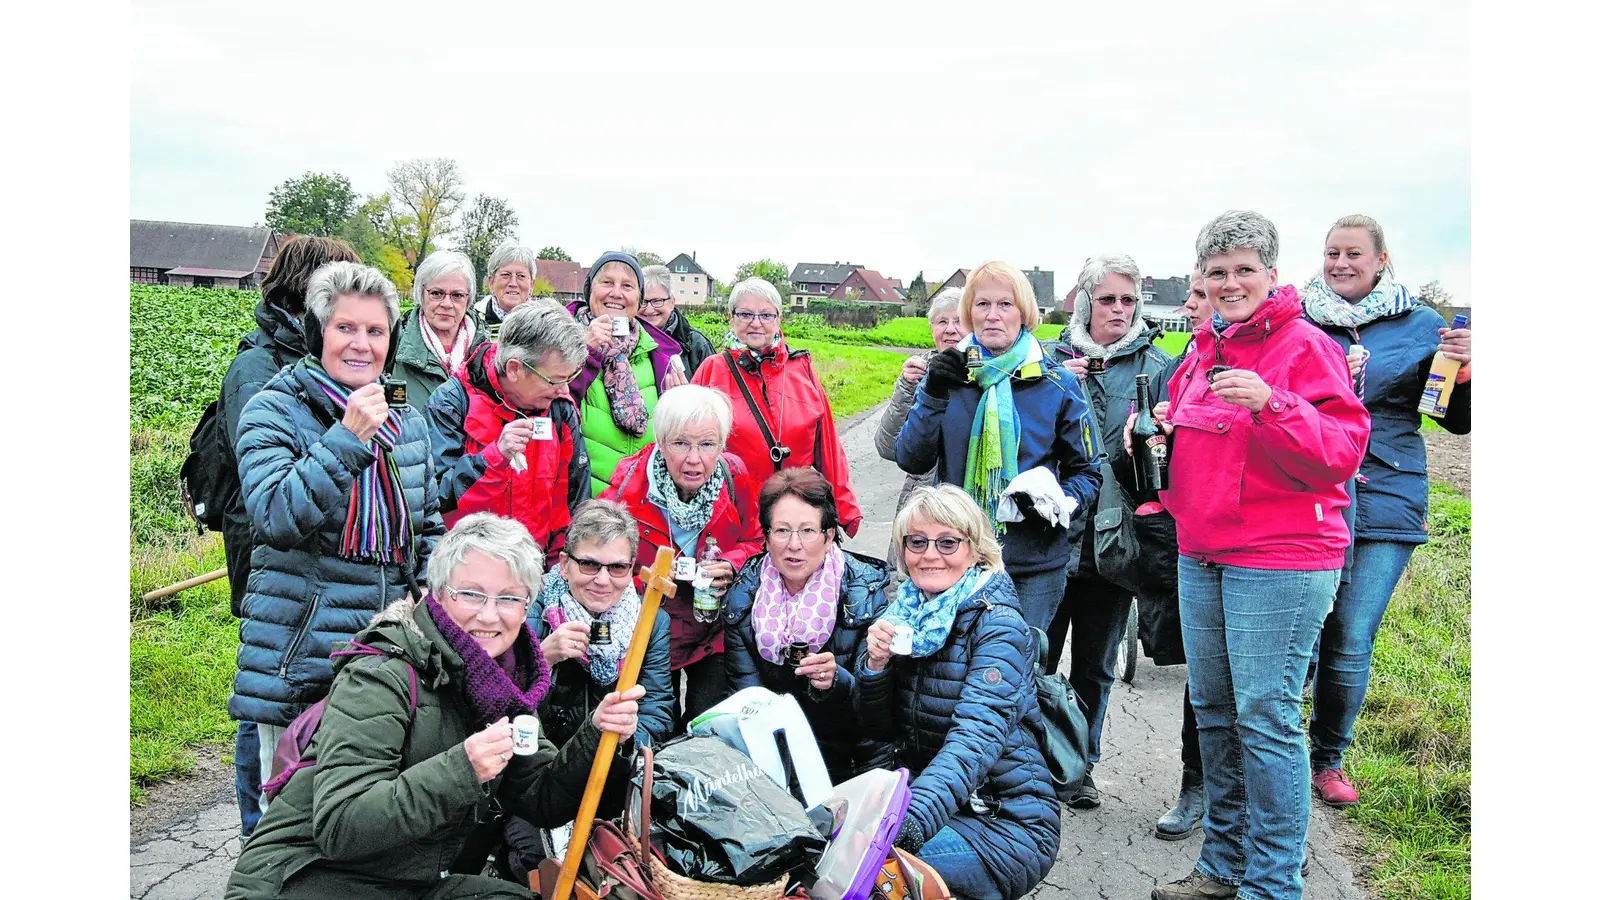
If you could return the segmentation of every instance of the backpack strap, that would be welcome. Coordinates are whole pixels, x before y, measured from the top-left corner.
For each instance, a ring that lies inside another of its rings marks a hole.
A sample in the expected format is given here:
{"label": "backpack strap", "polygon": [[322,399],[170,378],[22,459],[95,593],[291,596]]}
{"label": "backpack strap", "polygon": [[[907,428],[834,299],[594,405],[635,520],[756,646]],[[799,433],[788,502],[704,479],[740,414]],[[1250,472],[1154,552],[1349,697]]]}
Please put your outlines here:
{"label": "backpack strap", "polygon": [[[400,658],[383,650],[352,640],[349,643],[350,649],[331,652],[329,658],[344,656],[379,656]],[[418,686],[416,670],[408,660],[400,659],[408,670],[410,693],[410,712],[414,714],[417,710],[418,700]]]}

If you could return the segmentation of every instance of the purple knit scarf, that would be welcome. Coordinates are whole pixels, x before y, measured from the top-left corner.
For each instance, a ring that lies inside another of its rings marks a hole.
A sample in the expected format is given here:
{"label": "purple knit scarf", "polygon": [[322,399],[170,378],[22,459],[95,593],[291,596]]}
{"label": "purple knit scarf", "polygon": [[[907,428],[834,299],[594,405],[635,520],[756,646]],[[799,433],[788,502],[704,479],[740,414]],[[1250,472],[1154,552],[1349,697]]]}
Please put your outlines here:
{"label": "purple knit scarf", "polygon": [[[504,717],[512,718],[524,714],[533,715],[548,692],[551,675],[547,662],[525,621],[511,648],[499,658],[491,658],[477,641],[458,626],[430,591],[426,600],[427,609],[445,641],[461,656],[465,664],[464,694],[479,722],[486,725]],[[529,659],[535,664],[531,683],[525,692],[519,685],[530,682]]]}

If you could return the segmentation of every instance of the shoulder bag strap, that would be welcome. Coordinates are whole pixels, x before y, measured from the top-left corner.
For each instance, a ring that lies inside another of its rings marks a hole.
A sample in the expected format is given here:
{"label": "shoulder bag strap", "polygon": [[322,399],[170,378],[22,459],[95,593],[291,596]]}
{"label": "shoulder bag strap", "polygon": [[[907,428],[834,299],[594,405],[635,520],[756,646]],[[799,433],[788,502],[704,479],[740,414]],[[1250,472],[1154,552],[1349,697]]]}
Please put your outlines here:
{"label": "shoulder bag strap", "polygon": [[779,445],[740,373],[731,351],[725,349],[722,355],[735,382],[738,386],[768,446],[771,460],[777,468],[781,468],[784,460],[790,455],[790,448]]}

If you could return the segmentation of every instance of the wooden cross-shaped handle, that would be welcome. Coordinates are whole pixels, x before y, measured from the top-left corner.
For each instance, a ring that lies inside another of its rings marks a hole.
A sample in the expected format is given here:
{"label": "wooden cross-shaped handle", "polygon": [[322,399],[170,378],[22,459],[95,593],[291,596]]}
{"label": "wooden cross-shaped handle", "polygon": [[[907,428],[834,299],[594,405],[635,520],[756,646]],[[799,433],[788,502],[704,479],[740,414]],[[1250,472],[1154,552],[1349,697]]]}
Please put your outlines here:
{"label": "wooden cross-shaped handle", "polygon": [[[573,827],[569,846],[550,900],[570,900],[596,813],[620,736],[606,730],[602,735]],[[636,684],[662,597],[675,595],[676,585],[671,576],[675,554],[669,547],[660,547],[653,566],[640,569],[640,576],[646,588],[639,617],[615,689],[620,695]],[[648,850],[648,835],[642,835],[641,840]]]}

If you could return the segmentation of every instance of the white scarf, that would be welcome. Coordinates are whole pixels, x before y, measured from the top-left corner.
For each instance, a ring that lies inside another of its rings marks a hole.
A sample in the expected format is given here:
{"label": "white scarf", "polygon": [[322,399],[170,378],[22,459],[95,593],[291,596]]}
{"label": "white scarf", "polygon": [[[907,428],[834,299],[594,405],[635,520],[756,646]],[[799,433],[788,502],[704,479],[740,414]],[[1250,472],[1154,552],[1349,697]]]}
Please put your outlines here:
{"label": "white scarf", "polygon": [[474,339],[475,333],[475,324],[470,314],[464,317],[458,330],[455,342],[448,352],[443,347],[442,340],[428,324],[425,317],[419,313],[418,319],[423,340],[428,349],[439,361],[447,376],[452,376],[458,372],[464,361],[467,349]]}

